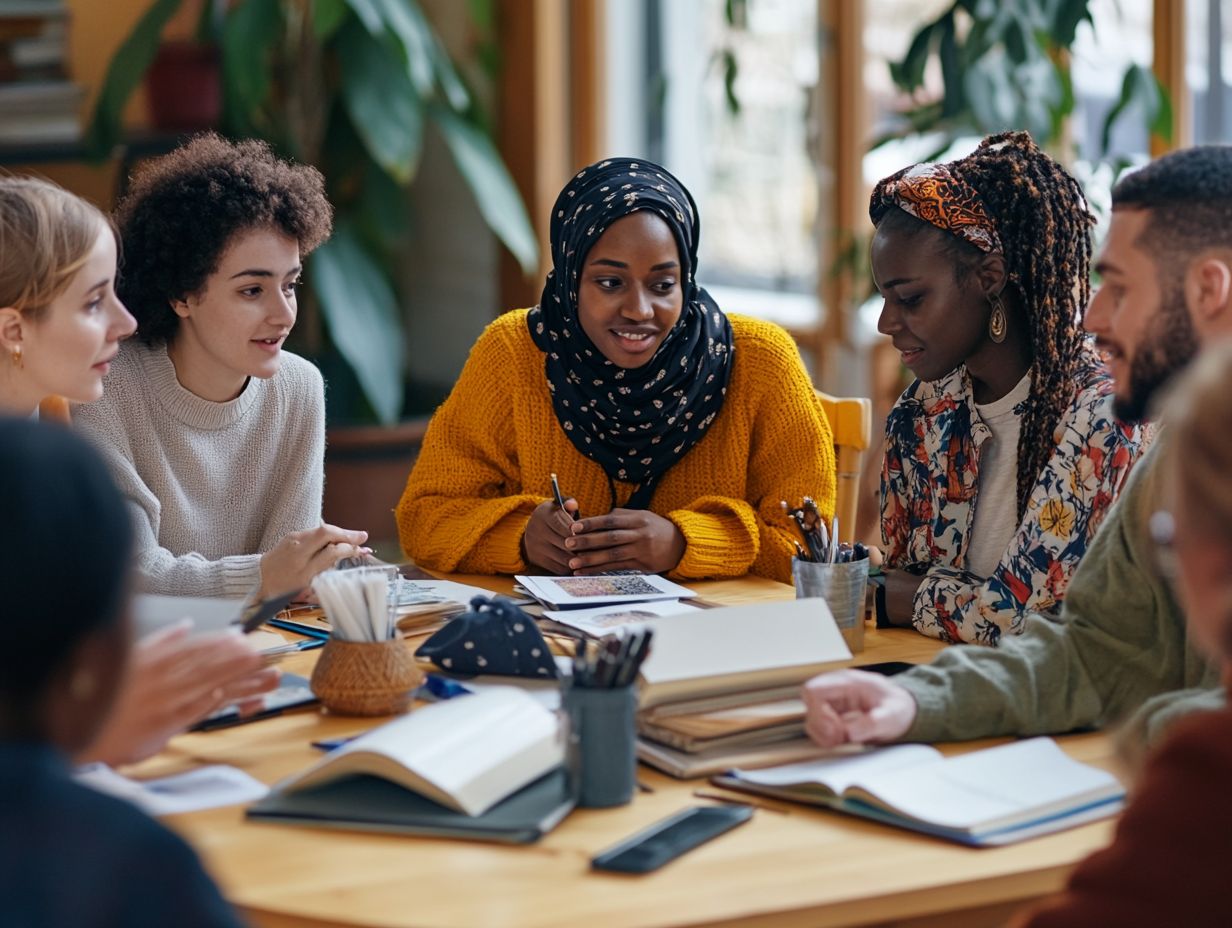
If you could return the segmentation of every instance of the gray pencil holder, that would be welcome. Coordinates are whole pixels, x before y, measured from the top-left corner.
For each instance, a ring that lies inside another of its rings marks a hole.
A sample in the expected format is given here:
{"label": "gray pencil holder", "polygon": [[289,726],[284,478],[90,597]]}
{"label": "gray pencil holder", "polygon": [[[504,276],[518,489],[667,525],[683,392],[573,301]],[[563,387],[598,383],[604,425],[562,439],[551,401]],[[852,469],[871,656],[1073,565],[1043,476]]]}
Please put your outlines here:
{"label": "gray pencil holder", "polygon": [[569,763],[576,788],[579,807],[599,808],[626,804],[632,800],[636,782],[636,723],[637,691],[633,685],[616,688],[588,688],[569,685],[563,691],[564,705],[570,720],[572,742]]}
{"label": "gray pencil holder", "polygon": [[825,600],[846,643],[853,654],[862,651],[864,646],[865,592],[868,579],[869,560],[865,559],[841,563],[821,563],[805,561],[793,558],[792,567],[797,599],[819,597]]}

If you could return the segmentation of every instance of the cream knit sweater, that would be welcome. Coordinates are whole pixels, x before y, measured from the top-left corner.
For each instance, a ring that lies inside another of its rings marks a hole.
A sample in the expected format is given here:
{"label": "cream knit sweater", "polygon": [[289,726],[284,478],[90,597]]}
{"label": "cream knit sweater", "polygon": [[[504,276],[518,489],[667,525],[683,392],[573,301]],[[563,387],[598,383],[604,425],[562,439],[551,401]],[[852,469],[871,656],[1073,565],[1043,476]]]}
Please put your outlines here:
{"label": "cream knit sweater", "polygon": [[132,506],[136,535],[137,564],[144,592],[181,595],[243,596],[260,581],[259,557],[290,532],[313,528],[321,521],[324,438],[324,390],[321,375],[312,364],[285,351],[278,374],[266,381],[252,377],[239,397],[223,404],[204,400],[181,386],[164,346],[151,348],[133,340],[124,343],[106,379],[103,399],[75,410],[74,423],[101,448],[121,489]]}

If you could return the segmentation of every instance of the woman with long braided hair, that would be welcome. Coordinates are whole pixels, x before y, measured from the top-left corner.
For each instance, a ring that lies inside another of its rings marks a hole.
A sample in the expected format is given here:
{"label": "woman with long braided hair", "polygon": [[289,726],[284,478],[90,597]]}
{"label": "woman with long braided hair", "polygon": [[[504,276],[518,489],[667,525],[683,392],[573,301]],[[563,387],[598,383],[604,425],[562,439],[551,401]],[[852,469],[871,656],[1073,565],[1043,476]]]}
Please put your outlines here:
{"label": "woman with long braided hair", "polygon": [[923,633],[946,640],[996,644],[1003,633],[1021,633],[1027,612],[1055,615],[1077,563],[1143,446],[1139,431],[1114,419],[1110,376],[1081,329],[1080,314],[1089,297],[1092,218],[1078,182],[1021,131],[986,137],[973,154],[950,163],[913,165],[877,183],[869,210],[876,229],[871,251],[873,274],[885,302],[879,323],[917,379],[902,395],[887,420],[887,447],[882,476],[882,531],[889,570],[878,601],[878,622],[914,626]]}

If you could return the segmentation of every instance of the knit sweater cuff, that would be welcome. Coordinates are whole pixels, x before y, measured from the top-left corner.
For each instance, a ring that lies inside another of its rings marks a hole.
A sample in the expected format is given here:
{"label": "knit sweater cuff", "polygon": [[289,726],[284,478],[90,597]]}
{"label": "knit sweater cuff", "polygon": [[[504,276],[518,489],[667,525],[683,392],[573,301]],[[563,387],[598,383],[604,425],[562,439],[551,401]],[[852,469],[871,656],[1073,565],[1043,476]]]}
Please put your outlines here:
{"label": "knit sweater cuff", "polygon": [[686,540],[685,554],[669,575],[683,579],[699,579],[709,577],[732,576],[745,573],[756,558],[757,548],[741,519],[734,515],[721,515],[685,510],[676,510],[666,515],[678,528]]}
{"label": "knit sweater cuff", "polygon": [[520,508],[505,516],[485,532],[475,548],[475,562],[481,566],[484,572],[511,575],[524,572],[528,566],[522,555],[522,539],[531,515]]}
{"label": "knit sweater cuff", "polygon": [[917,704],[917,711],[911,726],[898,741],[930,743],[954,739],[954,733],[947,728],[946,714],[953,711],[953,705],[946,698],[946,693],[927,680],[913,678],[910,672],[897,677],[894,682],[905,688]]}
{"label": "knit sweater cuff", "polygon": [[224,595],[230,597],[246,597],[255,591],[261,582],[260,565],[261,555],[235,555],[221,558]]}

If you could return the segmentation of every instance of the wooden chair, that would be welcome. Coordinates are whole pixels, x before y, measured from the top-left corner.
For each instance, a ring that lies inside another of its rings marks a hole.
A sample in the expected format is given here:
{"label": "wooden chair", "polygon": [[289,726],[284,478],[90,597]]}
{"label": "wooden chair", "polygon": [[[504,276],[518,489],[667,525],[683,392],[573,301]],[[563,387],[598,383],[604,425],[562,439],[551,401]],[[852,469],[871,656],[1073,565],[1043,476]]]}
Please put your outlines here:
{"label": "wooden chair", "polygon": [[818,390],[817,395],[822,404],[833,434],[836,456],[836,514],[840,522],[839,535],[841,541],[852,542],[856,527],[861,485],[861,465],[864,452],[870,447],[872,436],[872,401],[863,397],[847,398],[835,397]]}
{"label": "wooden chair", "polygon": [[41,421],[52,421],[71,426],[71,415],[68,402],[65,398],[53,395],[45,398],[39,405],[39,417]]}

